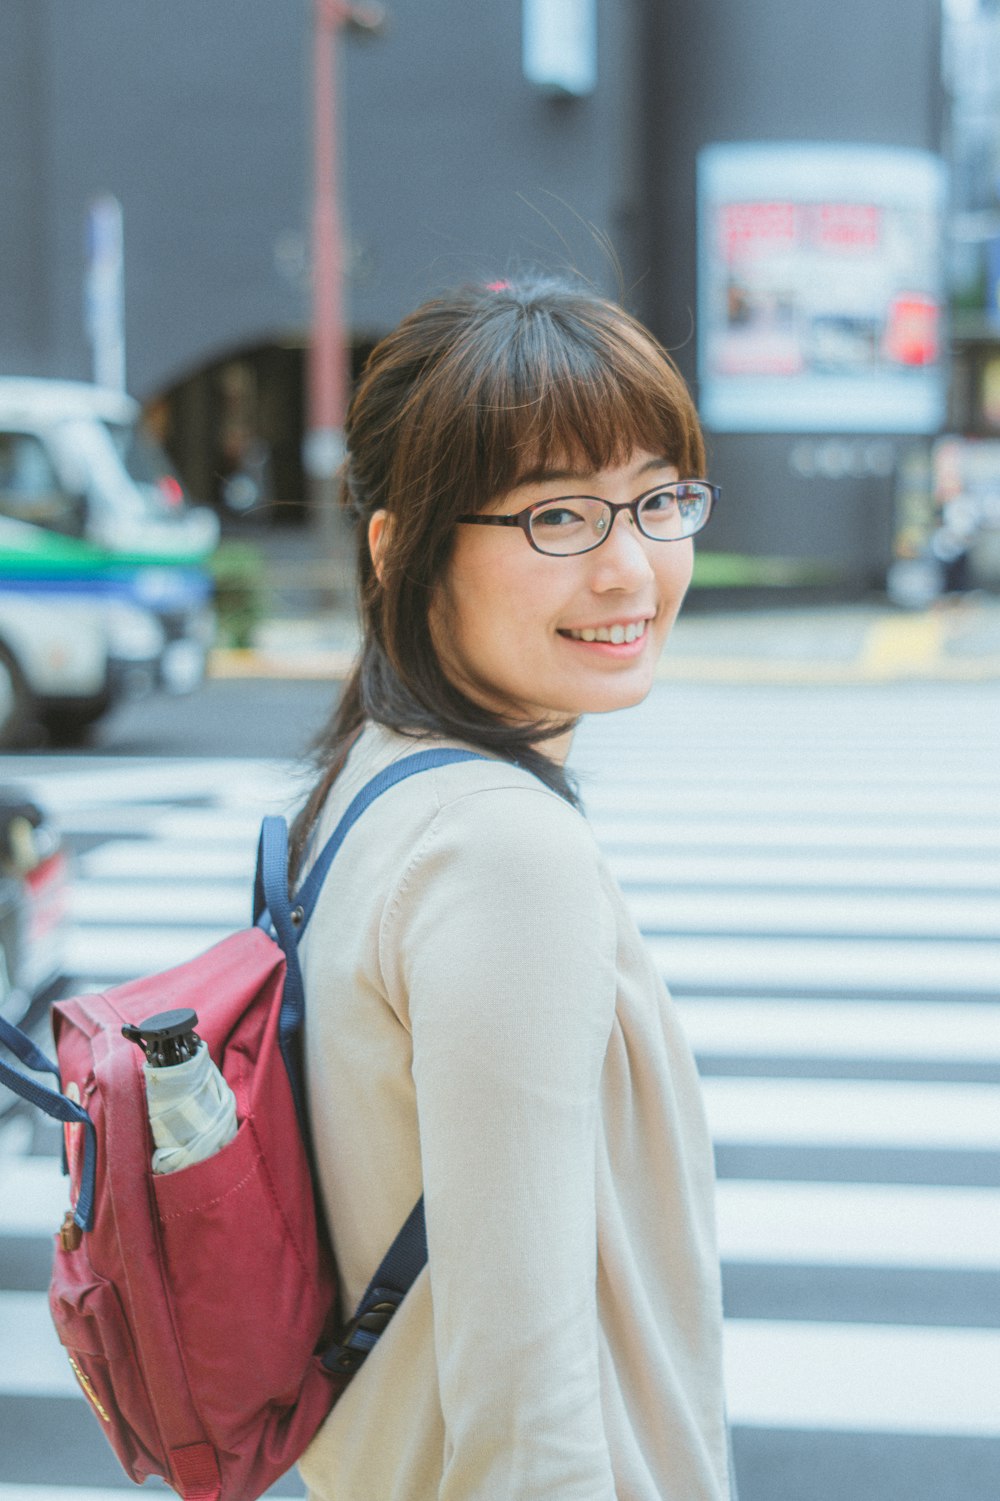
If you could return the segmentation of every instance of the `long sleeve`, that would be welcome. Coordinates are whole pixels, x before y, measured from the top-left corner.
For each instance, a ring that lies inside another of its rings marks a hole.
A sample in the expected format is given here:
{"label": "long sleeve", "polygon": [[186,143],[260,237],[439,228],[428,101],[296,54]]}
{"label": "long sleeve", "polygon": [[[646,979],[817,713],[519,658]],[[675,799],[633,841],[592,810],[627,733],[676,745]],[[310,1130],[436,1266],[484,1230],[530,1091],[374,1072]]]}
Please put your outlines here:
{"label": "long sleeve", "polygon": [[[312,1501],[706,1501],[729,1496],[724,1413],[721,1289],[715,1232],[712,1148],[695,1063],[664,985],[583,818],[526,772],[501,760],[465,761],[410,778],[371,806],[334,861],[303,942],[307,1084],[318,1174],[346,1308],[354,1306],[420,1193],[425,1197],[430,1257],[385,1332],[299,1462]],[[409,739],[369,725],[334,788],[318,838],[326,837],[367,780],[416,746]]]}
{"label": "long sleeve", "polygon": [[383,920],[380,947],[390,994],[405,995],[412,1048],[428,1236],[434,1342],[446,1436],[441,1501],[615,1501],[599,1391],[595,1166],[600,1078],[615,1008],[615,925],[599,879],[597,856],[589,829],[573,810],[542,789],[479,790],[447,805],[431,823]]}

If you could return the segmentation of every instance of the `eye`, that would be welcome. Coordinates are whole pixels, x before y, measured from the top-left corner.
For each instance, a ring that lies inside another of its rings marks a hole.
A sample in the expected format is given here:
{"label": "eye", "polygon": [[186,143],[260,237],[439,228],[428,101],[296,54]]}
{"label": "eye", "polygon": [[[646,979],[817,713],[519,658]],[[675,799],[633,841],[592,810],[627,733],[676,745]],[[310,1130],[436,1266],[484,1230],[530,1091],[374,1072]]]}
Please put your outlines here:
{"label": "eye", "polygon": [[562,502],[535,512],[532,518],[532,528],[536,531],[549,531],[564,530],[585,524],[585,517],[571,505]]}
{"label": "eye", "polygon": [[671,513],[677,506],[677,496],[674,490],[666,489],[648,496],[643,502],[641,508],[643,514],[652,517],[665,515]]}

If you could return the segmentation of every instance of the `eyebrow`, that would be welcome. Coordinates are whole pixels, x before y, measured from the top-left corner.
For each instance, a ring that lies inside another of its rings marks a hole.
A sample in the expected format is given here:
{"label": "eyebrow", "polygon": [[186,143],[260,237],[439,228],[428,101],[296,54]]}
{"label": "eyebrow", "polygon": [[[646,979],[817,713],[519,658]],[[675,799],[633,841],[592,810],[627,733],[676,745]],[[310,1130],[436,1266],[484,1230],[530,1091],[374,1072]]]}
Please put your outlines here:
{"label": "eyebrow", "polygon": [[[549,482],[558,482],[589,483],[594,477],[594,471],[582,472],[566,469],[551,468],[544,465],[540,465],[527,471],[519,477],[512,488],[519,489],[531,485]],[[674,461],[665,457],[656,457],[645,462],[638,471],[637,478],[655,470],[673,466]]]}

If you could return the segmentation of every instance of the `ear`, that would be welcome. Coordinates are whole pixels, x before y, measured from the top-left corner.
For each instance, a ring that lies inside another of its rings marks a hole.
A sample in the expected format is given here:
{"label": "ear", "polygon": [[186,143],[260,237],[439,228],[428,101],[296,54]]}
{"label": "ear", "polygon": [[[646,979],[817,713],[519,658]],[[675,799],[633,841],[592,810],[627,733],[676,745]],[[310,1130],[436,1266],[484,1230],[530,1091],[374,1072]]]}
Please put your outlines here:
{"label": "ear", "polygon": [[379,509],[373,513],[368,526],[368,544],[373,566],[377,577],[381,583],[383,567],[383,560],[381,555],[388,535],[390,524],[390,519],[385,509]]}

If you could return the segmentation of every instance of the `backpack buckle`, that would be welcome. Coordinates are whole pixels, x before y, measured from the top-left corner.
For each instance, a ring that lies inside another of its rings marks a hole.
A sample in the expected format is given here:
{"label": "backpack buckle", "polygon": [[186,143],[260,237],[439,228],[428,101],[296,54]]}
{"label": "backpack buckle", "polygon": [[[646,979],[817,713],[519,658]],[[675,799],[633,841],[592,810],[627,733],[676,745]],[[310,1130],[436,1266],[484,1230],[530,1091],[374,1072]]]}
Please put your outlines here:
{"label": "backpack buckle", "polygon": [[322,1357],[322,1363],[326,1369],[341,1374],[353,1375],[377,1342],[395,1313],[404,1295],[394,1289],[376,1288],[368,1293],[356,1315],[345,1327],[337,1343],[329,1348]]}
{"label": "backpack buckle", "polygon": [[69,1253],[76,1251],[82,1242],[83,1233],[76,1221],[72,1210],[67,1210],[62,1223],[58,1232],[59,1245],[63,1251]]}

